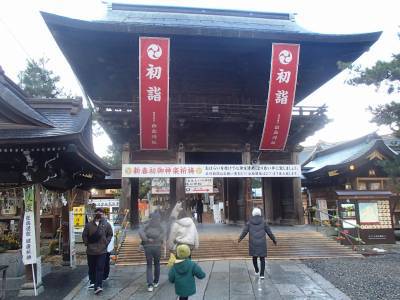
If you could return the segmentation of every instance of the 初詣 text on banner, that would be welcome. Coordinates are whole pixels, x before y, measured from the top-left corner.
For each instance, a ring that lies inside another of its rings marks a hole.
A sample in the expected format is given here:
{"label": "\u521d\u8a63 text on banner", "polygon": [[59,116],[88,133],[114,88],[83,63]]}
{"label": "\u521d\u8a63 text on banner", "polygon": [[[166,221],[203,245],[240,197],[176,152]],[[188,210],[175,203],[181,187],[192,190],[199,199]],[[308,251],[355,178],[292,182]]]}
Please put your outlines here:
{"label": "\u521d\u8a63 text on banner", "polygon": [[145,37],[139,37],[139,85],[140,143],[142,150],[168,150],[168,145],[169,104],[169,56],[170,42],[169,38]]}
{"label": "\u521d\u8a63 text on banner", "polygon": [[288,136],[291,121],[292,109],[294,101],[296,88],[298,67],[299,59],[300,45],[296,44],[290,44],[272,43],[271,68],[267,106],[262,137],[260,145],[260,150],[284,150]]}

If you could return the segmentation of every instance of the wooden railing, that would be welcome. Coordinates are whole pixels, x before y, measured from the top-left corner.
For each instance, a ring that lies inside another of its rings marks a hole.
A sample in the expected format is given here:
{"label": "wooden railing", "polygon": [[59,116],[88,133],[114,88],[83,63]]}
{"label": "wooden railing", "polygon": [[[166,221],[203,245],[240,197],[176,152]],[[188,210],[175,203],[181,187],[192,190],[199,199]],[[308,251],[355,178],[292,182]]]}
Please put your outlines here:
{"label": "wooden railing", "polygon": [[[204,116],[204,114],[210,115],[221,116],[227,115],[232,116],[236,115],[240,116],[247,115],[258,115],[263,118],[266,109],[266,105],[246,104],[239,104],[233,103],[229,104],[225,103],[224,104],[196,103],[171,103],[171,109],[170,107],[171,114],[180,115],[178,114]],[[139,107],[139,102],[95,102],[96,109],[99,114],[131,113],[134,111],[138,111]],[[293,107],[292,114],[295,116],[306,116],[321,115],[325,113],[327,109],[325,105],[317,107],[311,106],[297,106]]]}

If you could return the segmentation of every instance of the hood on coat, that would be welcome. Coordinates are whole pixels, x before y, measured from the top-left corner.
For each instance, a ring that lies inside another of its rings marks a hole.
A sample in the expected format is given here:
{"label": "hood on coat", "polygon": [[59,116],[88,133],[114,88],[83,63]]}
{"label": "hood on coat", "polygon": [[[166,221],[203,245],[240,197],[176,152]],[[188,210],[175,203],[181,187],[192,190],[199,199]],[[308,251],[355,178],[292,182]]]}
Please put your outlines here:
{"label": "hood on coat", "polygon": [[190,271],[191,266],[191,262],[188,259],[182,260],[177,259],[175,262],[174,267],[177,273],[182,275]]}
{"label": "hood on coat", "polygon": [[193,224],[194,224],[193,220],[189,217],[184,217],[186,218],[179,219],[175,221],[180,225],[185,227],[189,227]]}
{"label": "hood on coat", "polygon": [[255,225],[259,225],[259,224],[264,222],[264,220],[262,216],[256,215],[257,216],[252,216],[249,221],[251,224]]}

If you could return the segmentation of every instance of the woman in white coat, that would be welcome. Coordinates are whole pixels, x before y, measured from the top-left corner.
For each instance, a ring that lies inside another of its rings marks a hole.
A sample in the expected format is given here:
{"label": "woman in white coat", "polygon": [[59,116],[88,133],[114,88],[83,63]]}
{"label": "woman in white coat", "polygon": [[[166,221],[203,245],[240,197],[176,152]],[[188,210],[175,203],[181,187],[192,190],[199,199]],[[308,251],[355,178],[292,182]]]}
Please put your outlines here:
{"label": "woman in white coat", "polygon": [[192,218],[187,215],[185,211],[181,211],[178,216],[177,220],[175,220],[172,224],[170,231],[168,242],[169,249],[174,252],[176,251],[176,247],[181,244],[185,244],[189,246],[191,250],[199,248],[199,238],[196,226]]}

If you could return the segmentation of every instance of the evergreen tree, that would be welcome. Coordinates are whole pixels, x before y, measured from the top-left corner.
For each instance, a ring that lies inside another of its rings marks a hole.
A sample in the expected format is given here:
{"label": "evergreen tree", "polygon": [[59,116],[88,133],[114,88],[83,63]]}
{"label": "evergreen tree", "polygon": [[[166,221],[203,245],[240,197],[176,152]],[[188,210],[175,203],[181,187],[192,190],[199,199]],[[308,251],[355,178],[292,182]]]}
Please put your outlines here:
{"label": "evergreen tree", "polygon": [[57,85],[60,81],[60,77],[54,74],[54,72],[46,68],[46,64],[48,63],[49,59],[41,58],[37,61],[33,59],[27,60],[27,64],[25,69],[19,73],[19,85],[25,92],[29,97],[36,98],[56,98],[62,95],[62,89],[58,88]]}
{"label": "evergreen tree", "polygon": [[374,116],[374,117],[370,120],[378,125],[387,125],[393,132],[395,136],[400,138],[400,102],[396,102],[392,101],[392,102],[388,104],[380,105],[374,108],[369,106],[369,109]]}
{"label": "evergreen tree", "polygon": [[[370,68],[361,69],[360,66],[351,67],[352,71],[354,71],[356,75],[348,81],[349,84],[354,85],[364,84],[369,85],[373,85],[380,89],[381,85],[386,87],[389,94],[394,93],[400,94],[400,54],[395,54],[389,62],[377,61],[375,65]],[[369,107],[370,112],[374,115],[371,121],[379,125],[386,125],[390,127],[394,134],[398,137],[400,137],[400,103],[394,101],[388,104],[380,105],[373,107]]]}
{"label": "evergreen tree", "polygon": [[112,144],[107,147],[106,155],[101,158],[112,168],[121,168],[122,164],[122,151],[120,146],[115,144]]}
{"label": "evergreen tree", "polygon": [[[395,54],[389,62],[377,61],[375,65],[370,68],[361,69],[359,66],[350,68],[355,72],[356,76],[349,80],[348,83],[354,85],[364,84],[369,85],[373,85],[379,88],[383,85],[386,87],[389,94],[394,93],[400,94],[400,54]],[[385,125],[389,126],[395,136],[400,137],[400,102],[391,101],[391,103],[369,108],[370,112],[374,115],[371,121],[379,125]],[[391,179],[395,187],[400,191],[400,186],[397,178],[400,177],[400,154],[393,161],[382,161],[380,164]]]}

